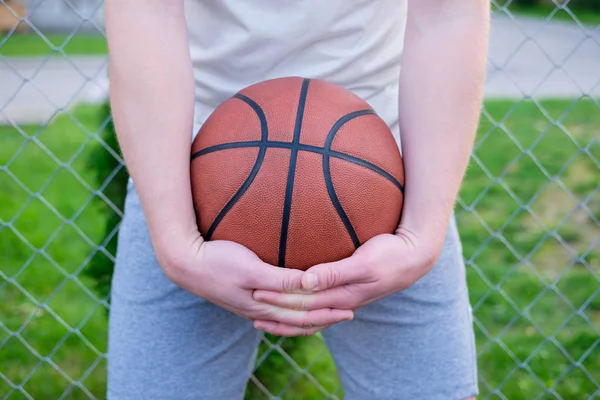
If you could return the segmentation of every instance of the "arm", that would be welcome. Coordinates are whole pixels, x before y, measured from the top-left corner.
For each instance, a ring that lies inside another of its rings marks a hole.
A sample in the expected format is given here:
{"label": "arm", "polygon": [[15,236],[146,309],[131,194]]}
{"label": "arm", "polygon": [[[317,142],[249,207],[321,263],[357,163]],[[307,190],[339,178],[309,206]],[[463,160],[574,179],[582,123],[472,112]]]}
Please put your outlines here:
{"label": "arm", "polygon": [[406,194],[402,220],[398,232],[410,237],[422,237],[431,242],[432,252],[436,258],[442,246],[447,226],[468,162],[478,123],[483,90],[489,26],[489,0],[411,0],[409,7],[403,68],[400,78],[399,111],[401,138],[406,174]]}
{"label": "arm", "polygon": [[192,66],[188,50],[182,0],[107,0],[105,6],[107,35],[110,58],[109,70],[111,108],[119,143],[130,174],[135,183],[147,221],[152,241],[161,265],[169,268],[178,252],[176,248],[193,239],[199,248],[201,240],[196,224],[192,202],[189,169],[189,162],[193,115],[194,84]]}
{"label": "arm", "polygon": [[[440,255],[453,208],[468,162],[476,131],[482,97],[489,27],[489,0],[410,0],[408,20],[399,93],[399,114],[405,174],[405,195],[402,218],[395,233],[376,236],[359,247],[351,257],[332,263],[317,265],[307,270],[302,279],[304,289],[314,290],[312,294],[286,294],[259,290],[254,293],[254,299],[283,307],[312,310],[324,307],[335,307],[355,309],[410,286],[430,270]],[[273,329],[277,335],[276,326],[260,320],[258,325]]]}
{"label": "arm", "polygon": [[252,297],[252,290],[297,291],[301,289],[301,271],[280,268],[266,264],[248,249],[236,243],[225,241],[204,241],[198,230],[192,201],[189,163],[190,159],[194,93],[194,77],[189,53],[184,15],[183,0],[105,0],[106,23],[110,60],[111,107],[120,146],[139,195],[158,262],[171,280],[183,288],[247,319],[266,319],[283,327],[285,336],[312,334],[321,328],[353,317],[352,310],[326,309],[311,311],[291,310],[257,302]]}

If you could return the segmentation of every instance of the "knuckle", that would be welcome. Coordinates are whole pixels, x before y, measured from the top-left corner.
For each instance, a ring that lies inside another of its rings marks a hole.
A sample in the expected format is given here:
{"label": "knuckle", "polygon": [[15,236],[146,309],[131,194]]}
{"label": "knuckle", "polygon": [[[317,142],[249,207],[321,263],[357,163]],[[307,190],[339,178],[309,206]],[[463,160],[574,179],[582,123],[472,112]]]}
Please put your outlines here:
{"label": "knuckle", "polygon": [[311,336],[315,334],[321,330],[320,328],[312,328],[314,329],[310,329],[304,330],[301,332],[302,336]]}
{"label": "knuckle", "polygon": [[309,306],[307,299],[300,297],[298,301],[293,307],[294,310],[297,311],[307,311]]}
{"label": "knuckle", "polygon": [[282,278],[282,287],[285,293],[286,292],[290,292],[294,290],[294,282],[292,278],[289,276],[287,275]]}
{"label": "knuckle", "polygon": [[260,319],[269,321],[275,319],[274,317],[274,313],[269,310],[261,310],[258,314]]}
{"label": "knuckle", "polygon": [[271,320],[273,317],[273,312],[269,309],[259,305],[252,305],[248,308],[247,313],[252,319],[259,320]]}
{"label": "knuckle", "polygon": [[255,311],[257,310],[249,309],[245,309],[241,310],[242,315],[251,320],[261,320],[263,319],[259,312]]}
{"label": "knuckle", "polygon": [[330,269],[329,269],[326,275],[326,280],[327,286],[336,286],[340,284],[341,282],[341,273],[339,269],[337,268],[332,268]]}
{"label": "knuckle", "polygon": [[257,288],[259,284],[259,279],[258,274],[247,273],[246,271],[243,271],[238,277],[242,283],[243,284],[248,287],[253,288]]}
{"label": "knuckle", "polygon": [[289,292],[295,292],[301,288],[302,288],[302,284],[301,279],[303,275],[303,271],[292,269],[286,269],[282,281],[284,291]]}
{"label": "knuckle", "polygon": [[305,330],[309,330],[315,327],[315,325],[311,319],[307,318],[303,320],[302,320],[300,324],[300,327]]}

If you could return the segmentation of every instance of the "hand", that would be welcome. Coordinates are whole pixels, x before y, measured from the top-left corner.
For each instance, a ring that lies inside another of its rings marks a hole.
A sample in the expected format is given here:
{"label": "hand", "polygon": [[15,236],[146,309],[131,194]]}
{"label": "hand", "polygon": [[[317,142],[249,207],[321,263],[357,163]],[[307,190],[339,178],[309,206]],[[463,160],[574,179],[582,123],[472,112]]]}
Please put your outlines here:
{"label": "hand", "polygon": [[242,317],[252,320],[267,320],[279,324],[277,331],[270,331],[267,326],[265,331],[282,336],[310,335],[328,326],[353,317],[353,311],[327,308],[309,311],[291,309],[259,302],[252,297],[253,291],[257,289],[281,293],[303,293],[301,280],[303,271],[281,268],[262,262],[257,255],[242,245],[227,241],[204,241],[199,237],[190,244],[182,247],[165,257],[168,261],[163,262],[165,272],[170,279],[183,288],[196,295],[212,302]]}
{"label": "hand", "polygon": [[[435,263],[441,251],[441,246],[429,246],[418,241],[415,235],[399,227],[395,235],[385,234],[374,237],[363,244],[348,258],[335,262],[317,265],[307,270],[302,277],[302,287],[313,293],[283,293],[266,290],[258,290],[253,294],[256,300],[280,307],[297,310],[316,310],[325,308],[348,309],[355,310],[377,300],[410,286],[428,272]],[[258,322],[274,330],[276,325],[262,321]]]}

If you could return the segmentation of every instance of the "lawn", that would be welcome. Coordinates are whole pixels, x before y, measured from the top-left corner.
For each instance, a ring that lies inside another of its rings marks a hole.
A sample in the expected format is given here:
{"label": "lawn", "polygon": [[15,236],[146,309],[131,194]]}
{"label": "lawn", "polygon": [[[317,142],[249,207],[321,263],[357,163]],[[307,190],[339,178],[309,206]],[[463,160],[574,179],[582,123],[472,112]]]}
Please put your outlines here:
{"label": "lawn", "polygon": [[[506,7],[499,8],[495,4],[492,8],[495,13],[502,14],[508,12],[516,16],[520,15],[525,16],[546,19],[551,15],[551,20],[556,20],[574,23],[573,14],[583,24],[594,26],[600,25],[600,12],[596,11],[588,10],[559,8],[551,4],[531,6],[532,7],[521,6],[513,3]],[[498,1],[498,5],[503,2]]]}
{"label": "lawn", "polygon": [[[482,398],[541,399],[557,398],[579,400],[591,397],[600,381],[600,245],[599,140],[600,111],[593,101],[541,101],[542,111],[531,101],[486,101],[473,159],[462,190],[457,216],[468,266],[468,279],[475,316]],[[80,127],[96,132],[103,123],[95,106],[78,106],[72,113],[81,126],[62,114],[46,128],[22,127],[31,140],[26,139],[12,127],[0,127],[0,167],[9,164],[8,171],[0,170],[0,263],[1,267],[0,302],[0,393],[3,397],[11,390],[6,380],[19,384],[34,398],[58,398],[68,389],[70,399],[87,398],[81,388],[71,384],[46,361],[50,360],[73,381],[83,380],[82,385],[98,398],[104,398],[105,360],[98,355],[106,351],[106,310],[94,300],[93,283],[80,271],[87,267],[103,237],[104,215],[98,199],[87,204],[97,186],[92,172],[86,166],[94,144]],[[282,348],[328,392],[340,387],[328,354],[317,336],[297,342],[270,337],[272,352],[268,358],[262,357],[268,346],[262,345],[257,373],[264,387],[285,399],[320,398],[324,396],[307,374],[289,366],[287,358],[277,350]],[[266,399],[256,384],[250,383],[247,399]],[[72,168],[61,168],[39,145],[53,152],[59,162],[67,162]],[[19,286],[28,292],[41,306],[20,291]],[[14,391],[10,399],[25,398]],[[21,181],[25,189],[13,180],[11,173]],[[67,279],[76,274],[79,280]]]}
{"label": "lawn", "polygon": [[[598,177],[600,173],[600,113],[595,103],[589,99],[578,101],[543,101],[541,110],[532,102],[487,102],[485,108],[495,123],[482,119],[477,148],[461,193],[463,212],[459,211],[458,220],[464,244],[464,254],[469,266],[469,285],[476,318],[482,394],[499,387],[507,399],[555,398],[549,394],[541,396],[545,388],[552,388],[564,399],[587,399],[594,393],[600,380],[600,352],[598,334],[600,330],[600,197]],[[578,368],[572,368],[579,362],[588,372]]]}
{"label": "lawn", "polygon": [[[0,372],[4,377],[0,382],[0,393],[3,397],[11,391],[6,379],[22,386],[34,398],[43,399],[57,398],[66,390],[70,390],[69,398],[86,398],[80,388],[71,386],[72,381],[82,380],[85,387],[99,398],[103,398],[105,375],[105,360],[102,355],[106,350],[106,309],[94,300],[93,283],[80,273],[96,253],[96,244],[102,240],[104,224],[98,201],[94,199],[88,188],[98,189],[86,165],[92,146],[82,128],[95,132],[101,127],[97,106],[84,106],[76,109],[73,114],[78,123],[63,115],[57,118],[46,128],[31,126],[21,127],[27,138],[11,127],[0,127],[0,165],[4,168],[8,163],[8,172],[0,170],[0,220],[9,226],[0,226],[0,278]],[[23,395],[13,394],[10,399],[21,399]],[[41,146],[53,153],[54,157],[50,157]],[[67,163],[71,168],[61,168],[60,164]],[[21,180],[18,185],[11,175]],[[48,358],[61,373],[49,363]],[[80,175],[79,180],[72,171]]]}
{"label": "lawn", "polygon": [[107,52],[107,46],[105,37],[100,34],[94,35],[88,35],[78,34],[73,36],[65,34],[45,34],[43,38],[34,32],[24,34],[14,33],[7,36],[0,35],[0,55],[5,57],[20,56],[36,56],[61,55],[61,50],[68,55],[105,55]]}

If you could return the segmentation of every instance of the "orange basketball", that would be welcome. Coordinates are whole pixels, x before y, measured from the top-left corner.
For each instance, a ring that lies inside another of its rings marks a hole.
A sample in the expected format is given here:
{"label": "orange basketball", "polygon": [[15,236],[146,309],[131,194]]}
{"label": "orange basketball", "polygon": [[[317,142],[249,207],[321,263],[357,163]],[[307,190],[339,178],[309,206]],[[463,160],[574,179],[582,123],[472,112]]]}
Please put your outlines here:
{"label": "orange basketball", "polygon": [[199,229],[206,240],[227,240],[239,243],[253,251],[265,262],[283,267],[306,269],[316,264],[338,260],[349,256],[364,242],[378,234],[393,233],[399,222],[403,199],[404,171],[400,152],[389,128],[365,101],[348,90],[322,80],[287,77],[257,83],[244,89],[217,107],[202,126],[192,144],[191,175],[193,198]]}

